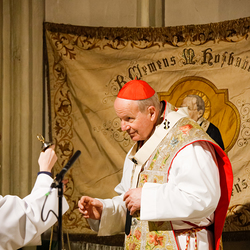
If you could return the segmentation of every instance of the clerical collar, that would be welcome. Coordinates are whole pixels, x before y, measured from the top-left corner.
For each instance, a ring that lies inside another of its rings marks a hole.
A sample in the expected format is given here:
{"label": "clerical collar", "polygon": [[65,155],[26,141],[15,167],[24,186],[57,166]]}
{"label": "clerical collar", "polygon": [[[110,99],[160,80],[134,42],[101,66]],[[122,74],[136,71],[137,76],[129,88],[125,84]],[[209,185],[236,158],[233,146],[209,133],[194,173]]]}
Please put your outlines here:
{"label": "clerical collar", "polygon": [[205,120],[205,118],[201,116],[197,121],[197,122],[200,126]]}

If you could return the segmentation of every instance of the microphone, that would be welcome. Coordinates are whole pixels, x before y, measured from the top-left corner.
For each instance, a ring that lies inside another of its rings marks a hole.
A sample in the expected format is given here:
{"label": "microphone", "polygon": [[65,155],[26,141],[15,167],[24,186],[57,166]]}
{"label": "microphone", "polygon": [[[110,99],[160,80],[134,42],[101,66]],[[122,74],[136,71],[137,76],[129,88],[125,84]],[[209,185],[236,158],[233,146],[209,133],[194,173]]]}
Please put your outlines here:
{"label": "microphone", "polygon": [[80,155],[81,153],[80,149],[79,151],[78,149],[75,153],[67,163],[61,171],[61,172],[57,174],[53,182],[50,187],[51,189],[57,187],[59,183],[63,180],[64,176],[69,169]]}

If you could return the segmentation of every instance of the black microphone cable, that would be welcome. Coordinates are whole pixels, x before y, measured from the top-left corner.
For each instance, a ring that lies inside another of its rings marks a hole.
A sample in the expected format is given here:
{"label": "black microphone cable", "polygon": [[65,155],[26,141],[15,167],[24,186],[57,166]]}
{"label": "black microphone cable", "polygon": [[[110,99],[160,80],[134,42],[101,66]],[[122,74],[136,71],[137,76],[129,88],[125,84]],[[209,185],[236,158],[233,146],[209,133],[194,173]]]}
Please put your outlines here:
{"label": "black microphone cable", "polygon": [[47,221],[48,217],[51,211],[54,215],[55,215],[57,219],[59,218],[56,213],[52,210],[49,210],[45,219],[43,217],[43,213],[45,205],[47,201],[48,197],[50,194],[53,188],[59,187],[59,183],[63,180],[64,176],[69,169],[80,155],[81,153],[80,149],[79,151],[78,149],[75,153],[67,163],[64,168],[63,168],[59,174],[57,174],[55,178],[50,187],[50,189],[45,195],[45,199],[42,207],[41,214],[41,218],[43,222]]}

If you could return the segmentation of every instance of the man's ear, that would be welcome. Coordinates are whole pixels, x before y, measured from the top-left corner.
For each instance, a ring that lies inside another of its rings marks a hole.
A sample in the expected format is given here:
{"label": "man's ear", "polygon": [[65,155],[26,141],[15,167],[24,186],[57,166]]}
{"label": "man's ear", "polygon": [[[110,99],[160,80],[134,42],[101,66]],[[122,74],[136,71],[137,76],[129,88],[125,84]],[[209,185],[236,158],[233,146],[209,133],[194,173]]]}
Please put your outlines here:
{"label": "man's ear", "polygon": [[198,117],[199,115],[198,119],[199,118],[203,116],[203,111],[201,110],[198,111]]}
{"label": "man's ear", "polygon": [[151,121],[153,121],[157,120],[158,116],[156,110],[157,109],[153,106],[149,106],[147,110],[148,110],[148,113],[150,116]]}

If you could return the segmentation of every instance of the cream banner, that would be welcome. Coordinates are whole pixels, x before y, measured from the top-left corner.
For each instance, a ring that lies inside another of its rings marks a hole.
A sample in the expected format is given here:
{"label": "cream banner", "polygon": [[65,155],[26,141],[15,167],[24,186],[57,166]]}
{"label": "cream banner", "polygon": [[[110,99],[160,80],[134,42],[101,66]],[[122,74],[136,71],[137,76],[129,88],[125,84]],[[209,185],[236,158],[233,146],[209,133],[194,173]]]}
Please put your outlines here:
{"label": "cream banner", "polygon": [[204,99],[206,106],[205,117],[220,129],[225,147],[232,164],[234,173],[234,183],[233,192],[224,231],[245,231],[250,229],[250,144],[250,43],[249,36],[250,18],[205,25],[158,28],[111,28],[83,27],[45,23],[45,30],[47,50],[51,129],[53,139],[56,144],[56,150],[58,157],[58,164],[55,168],[55,173],[59,172],[76,150],[80,150],[82,154],[65,176],[69,181],[67,185],[65,194],[70,204],[70,209],[64,217],[64,227],[71,233],[93,233],[78,211],[77,202],[82,195],[103,198],[110,198],[115,195],[113,189],[119,182],[121,178],[124,158],[133,143],[130,139],[120,128],[120,123],[115,114],[113,103],[120,88],[128,81],[136,77],[149,83],[158,93],[160,98],[168,101],[178,107],[187,94],[198,94]]}

